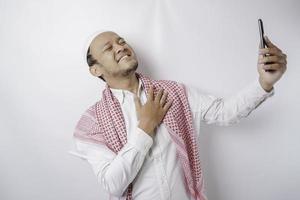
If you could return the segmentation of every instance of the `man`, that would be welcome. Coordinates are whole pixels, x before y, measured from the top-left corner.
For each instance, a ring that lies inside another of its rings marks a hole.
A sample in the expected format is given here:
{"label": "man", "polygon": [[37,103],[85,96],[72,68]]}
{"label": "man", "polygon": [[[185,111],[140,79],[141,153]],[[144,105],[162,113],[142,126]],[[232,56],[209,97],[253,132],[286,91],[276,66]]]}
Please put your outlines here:
{"label": "man", "polygon": [[198,145],[199,126],[200,121],[210,124],[228,125],[236,123],[242,118],[247,116],[264,101],[274,94],[274,85],[281,77],[286,70],[286,55],[266,37],[268,48],[260,49],[257,66],[259,78],[237,94],[228,99],[218,98],[212,95],[202,94],[196,89],[174,81],[160,80],[153,80],[148,77],[136,72],[138,63],[135,52],[125,40],[117,34],[111,31],[99,33],[90,43],[87,53],[87,60],[91,74],[106,82],[106,87],[100,100],[86,110],[81,117],[74,131],[74,137],[77,150],[91,165],[100,184],[109,194],[111,199],[162,199],[183,200],[192,199],[203,200],[207,199],[204,190],[204,182],[199,158]]}

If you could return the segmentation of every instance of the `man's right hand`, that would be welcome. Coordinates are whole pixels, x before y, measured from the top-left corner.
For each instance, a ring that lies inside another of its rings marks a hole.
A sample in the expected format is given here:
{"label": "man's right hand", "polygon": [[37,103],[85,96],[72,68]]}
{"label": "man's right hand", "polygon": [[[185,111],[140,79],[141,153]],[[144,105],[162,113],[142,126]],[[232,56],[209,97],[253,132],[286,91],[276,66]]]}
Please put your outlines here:
{"label": "man's right hand", "polygon": [[169,101],[166,103],[167,96],[167,92],[162,89],[161,88],[154,99],[154,95],[153,88],[151,85],[147,96],[147,101],[143,106],[141,103],[139,97],[137,97],[136,93],[134,99],[137,113],[137,117],[140,121],[139,122],[138,127],[142,129],[149,135],[152,137],[154,136],[156,127],[160,124],[164,117],[166,113],[169,109],[173,101]]}

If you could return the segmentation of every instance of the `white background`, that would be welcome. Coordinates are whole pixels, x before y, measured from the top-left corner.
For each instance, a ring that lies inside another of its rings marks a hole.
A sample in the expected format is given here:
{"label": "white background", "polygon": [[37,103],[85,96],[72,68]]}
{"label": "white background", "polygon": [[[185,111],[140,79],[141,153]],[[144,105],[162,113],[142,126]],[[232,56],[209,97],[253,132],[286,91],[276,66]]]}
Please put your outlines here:
{"label": "white background", "polygon": [[179,81],[196,87],[205,92],[224,97],[232,95],[258,77],[256,66],[259,37],[258,32],[257,19],[262,17],[265,27],[265,34],[288,55],[288,68],[284,76],[275,86],[275,95],[235,126],[225,127],[203,124],[200,139],[201,158],[208,198],[212,200],[300,200],[300,157],[299,104],[300,92],[299,88],[300,76],[300,2],[295,0],[276,1],[266,0],[247,1],[197,0],[137,0],[57,1],[33,1],[0,0],[0,59],[1,67],[0,130],[1,134],[0,147],[0,199],[7,200],[51,200],[92,200],[105,199],[105,195],[88,163],[67,153],[73,147],[72,136],[75,125],[83,111],[99,99],[104,85],[101,80],[90,75],[87,64],[83,62],[83,48],[88,35],[100,29],[113,30],[122,36],[131,44],[138,56],[139,62],[138,70],[156,79],[166,79]]}

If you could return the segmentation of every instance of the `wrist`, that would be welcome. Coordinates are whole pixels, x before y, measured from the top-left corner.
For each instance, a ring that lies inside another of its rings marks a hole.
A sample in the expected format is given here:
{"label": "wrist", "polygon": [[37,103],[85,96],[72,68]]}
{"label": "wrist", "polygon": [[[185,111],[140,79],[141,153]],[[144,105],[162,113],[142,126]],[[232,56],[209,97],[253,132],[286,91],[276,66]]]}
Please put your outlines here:
{"label": "wrist", "polygon": [[139,129],[140,128],[145,132],[150,135],[153,135],[154,133],[155,125],[154,127],[153,123],[147,120],[141,120],[138,125]]}
{"label": "wrist", "polygon": [[259,82],[261,86],[266,92],[270,92],[273,88],[273,85],[272,84],[268,84],[264,82],[261,78],[260,76],[259,78]]}

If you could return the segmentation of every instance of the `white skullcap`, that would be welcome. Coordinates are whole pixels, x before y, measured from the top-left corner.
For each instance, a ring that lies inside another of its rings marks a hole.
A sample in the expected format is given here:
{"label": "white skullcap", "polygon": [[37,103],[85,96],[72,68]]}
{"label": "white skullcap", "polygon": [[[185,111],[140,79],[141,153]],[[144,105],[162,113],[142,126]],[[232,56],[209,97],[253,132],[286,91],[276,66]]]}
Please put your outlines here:
{"label": "white skullcap", "polygon": [[85,64],[87,64],[86,56],[87,54],[88,49],[91,43],[95,37],[99,34],[103,32],[109,31],[110,30],[101,29],[99,30],[98,30],[87,36],[85,42],[84,41],[83,52],[83,59]]}

